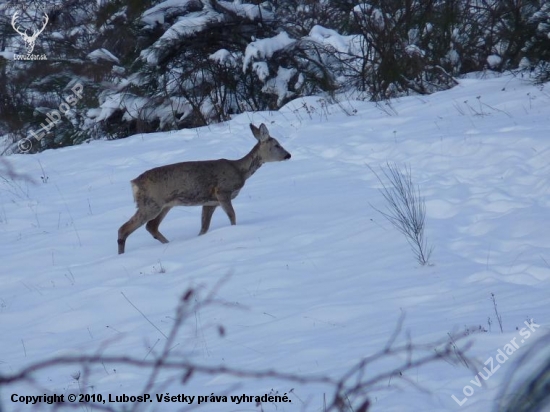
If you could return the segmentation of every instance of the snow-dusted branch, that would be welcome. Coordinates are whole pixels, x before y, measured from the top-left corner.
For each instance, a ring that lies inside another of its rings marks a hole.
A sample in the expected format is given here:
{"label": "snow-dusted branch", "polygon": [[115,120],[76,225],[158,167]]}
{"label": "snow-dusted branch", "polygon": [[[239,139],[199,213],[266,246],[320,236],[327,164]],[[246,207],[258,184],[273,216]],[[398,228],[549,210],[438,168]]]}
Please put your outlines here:
{"label": "snow-dusted branch", "polygon": [[[404,318],[403,314],[384,348],[360,360],[339,378],[328,375],[319,375],[290,373],[273,369],[260,370],[240,368],[223,365],[207,365],[179,357],[171,353],[171,349],[176,345],[181,328],[197,310],[206,306],[225,304],[216,299],[217,292],[223,281],[218,283],[201,298],[198,288],[189,288],[183,295],[177,308],[173,326],[166,336],[163,347],[157,355],[150,358],[140,358],[130,355],[107,355],[103,353],[105,348],[100,348],[95,354],[73,355],[61,355],[33,363],[17,371],[6,373],[0,373],[0,388],[24,382],[35,386],[37,373],[64,366],[73,366],[81,369],[71,377],[82,382],[79,386],[81,393],[86,393],[94,369],[103,370],[105,365],[116,366],[117,372],[127,368],[137,368],[146,378],[141,393],[152,393],[156,388],[157,378],[161,372],[177,372],[173,379],[185,384],[197,376],[230,376],[244,380],[271,379],[288,384],[313,385],[322,385],[330,396],[324,411],[329,412],[340,412],[349,411],[350,404],[355,412],[367,412],[371,404],[371,398],[375,392],[396,388],[400,382],[422,390],[407,373],[428,364],[442,360],[458,365],[469,345],[467,342],[457,349],[456,342],[463,337],[445,338],[430,344],[416,345],[408,339],[403,344],[395,344],[401,334]],[[392,368],[382,372],[371,374],[372,366],[378,362],[386,362],[392,359],[396,364]],[[95,403],[87,403],[88,410],[119,411],[118,407]],[[52,409],[71,408],[80,407],[79,403],[64,402],[52,405]],[[143,405],[136,403],[128,409],[129,404],[124,405],[125,411],[142,409]],[[226,334],[220,326],[220,336]]]}

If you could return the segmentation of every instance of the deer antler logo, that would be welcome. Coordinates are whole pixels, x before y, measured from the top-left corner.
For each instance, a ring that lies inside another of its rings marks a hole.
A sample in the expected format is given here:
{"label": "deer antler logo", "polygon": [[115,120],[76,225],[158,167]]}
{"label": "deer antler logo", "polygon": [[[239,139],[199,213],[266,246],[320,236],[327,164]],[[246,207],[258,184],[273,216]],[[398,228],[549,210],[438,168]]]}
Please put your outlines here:
{"label": "deer antler logo", "polygon": [[48,16],[44,11],[43,14],[44,14],[42,27],[39,29],[32,29],[32,35],[29,36],[27,33],[28,29],[27,29],[17,25],[17,20],[20,16],[19,17],[19,12],[15,12],[12,18],[11,23],[15,31],[21,35],[26,45],[27,56],[28,55],[32,54],[35,44],[37,38],[42,32],[45,28],[49,20]]}

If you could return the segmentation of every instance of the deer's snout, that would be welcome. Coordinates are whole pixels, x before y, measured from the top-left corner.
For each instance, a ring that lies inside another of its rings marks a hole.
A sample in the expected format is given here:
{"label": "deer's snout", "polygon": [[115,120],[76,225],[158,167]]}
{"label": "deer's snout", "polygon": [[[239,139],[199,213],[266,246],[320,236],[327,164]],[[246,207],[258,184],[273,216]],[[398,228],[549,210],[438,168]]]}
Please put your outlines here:
{"label": "deer's snout", "polygon": [[286,153],[288,154],[284,157],[284,160],[287,160],[291,158],[291,154],[290,153]]}

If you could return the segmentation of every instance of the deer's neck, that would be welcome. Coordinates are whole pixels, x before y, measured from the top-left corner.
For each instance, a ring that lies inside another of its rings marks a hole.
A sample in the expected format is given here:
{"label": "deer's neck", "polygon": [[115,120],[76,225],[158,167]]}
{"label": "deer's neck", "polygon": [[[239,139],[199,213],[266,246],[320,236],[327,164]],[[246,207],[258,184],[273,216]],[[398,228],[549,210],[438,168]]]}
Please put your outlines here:
{"label": "deer's neck", "polygon": [[262,166],[263,162],[259,152],[260,144],[258,143],[249,153],[242,158],[236,161],[237,166],[244,176],[245,180],[251,176]]}

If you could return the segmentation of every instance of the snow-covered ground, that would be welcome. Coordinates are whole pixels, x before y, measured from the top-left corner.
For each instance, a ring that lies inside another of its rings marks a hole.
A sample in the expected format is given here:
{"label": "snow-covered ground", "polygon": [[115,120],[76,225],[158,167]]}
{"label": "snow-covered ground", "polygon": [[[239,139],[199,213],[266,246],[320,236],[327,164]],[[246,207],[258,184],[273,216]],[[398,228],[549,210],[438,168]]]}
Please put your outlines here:
{"label": "snow-covered ground", "polygon": [[[205,291],[230,274],[215,296],[227,304],[204,307],[192,315],[177,338],[172,353],[196,363],[254,370],[274,369],[293,374],[339,377],[361,359],[383,349],[403,312],[407,315],[396,343],[424,343],[448,339],[448,333],[488,329],[468,336],[474,344],[468,355],[482,364],[519,334],[528,319],[540,326],[479,389],[473,382],[476,371],[442,361],[406,372],[407,377],[424,391],[396,377],[382,385],[388,390],[371,393],[372,411],[489,411],[516,358],[546,332],[550,324],[550,239],[547,225],[550,206],[550,91],[511,76],[482,79],[470,77],[451,90],[432,95],[403,98],[389,104],[352,101],[333,106],[318,98],[297,99],[278,112],[245,113],[226,123],[194,130],[140,135],[117,141],[96,141],[87,145],[7,158],[17,171],[33,178],[36,184],[0,180],[0,323],[0,374],[10,374],[29,364],[57,355],[106,353],[146,359],[158,351],[171,328],[179,298],[188,287],[202,285]],[[174,208],[159,228],[171,243],[161,245],[143,227],[128,238],[125,255],[117,255],[117,230],[135,211],[129,181],[151,167],[187,160],[242,157],[256,143],[247,125],[265,123],[270,131],[293,156],[289,162],[267,164],[251,177],[234,203],[238,226],[230,226],[226,215],[218,208],[209,232],[199,238],[200,208]],[[427,202],[426,236],[433,246],[432,265],[423,267],[415,261],[405,238],[372,207],[385,208],[374,173],[388,162],[409,166]],[[179,380],[165,385],[173,374],[161,375],[151,393],[198,395],[287,393],[293,403],[263,404],[264,411],[320,411],[331,394],[326,386],[197,374],[182,386]],[[37,409],[10,401],[11,394],[79,393],[78,367],[57,367],[35,374],[36,386],[21,383],[1,388],[0,399],[4,411]],[[88,375],[86,393],[139,395],[148,376],[141,370],[107,364]],[[230,403],[204,404],[204,411],[259,411],[254,403],[237,405]],[[153,402],[141,410],[183,410],[185,404]],[[474,392],[461,407],[452,397],[464,400],[463,388],[469,385]],[[495,296],[504,332],[500,331],[490,294]],[[388,364],[366,369],[373,375],[384,371]],[[225,336],[219,336],[218,324],[224,327]]]}

